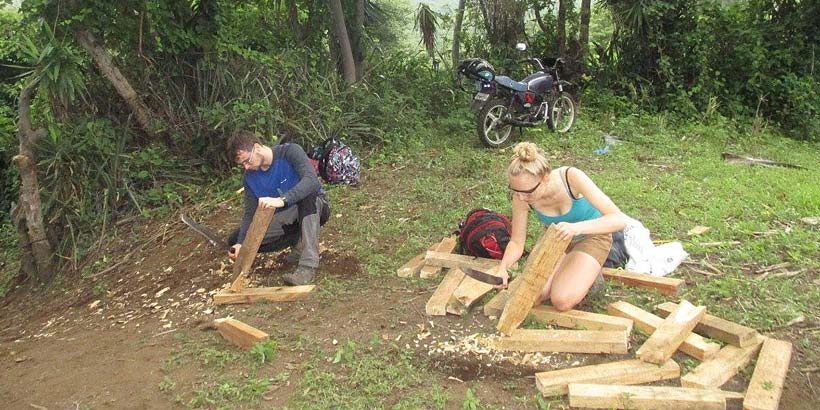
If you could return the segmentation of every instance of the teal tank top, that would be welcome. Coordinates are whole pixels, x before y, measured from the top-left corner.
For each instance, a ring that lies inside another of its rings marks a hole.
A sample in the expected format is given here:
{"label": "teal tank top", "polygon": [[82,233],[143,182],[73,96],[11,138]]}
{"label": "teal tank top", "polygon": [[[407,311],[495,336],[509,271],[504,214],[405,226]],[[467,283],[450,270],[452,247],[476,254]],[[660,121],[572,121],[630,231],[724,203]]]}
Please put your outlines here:
{"label": "teal tank top", "polygon": [[559,216],[548,216],[543,214],[531,206],[530,207],[541,221],[546,225],[555,224],[562,222],[574,223],[598,218],[603,215],[600,211],[591,204],[587,198],[576,199],[569,186],[567,177],[567,173],[571,167],[567,167],[564,173],[564,181],[565,187],[569,196],[572,200],[572,205],[569,211]]}

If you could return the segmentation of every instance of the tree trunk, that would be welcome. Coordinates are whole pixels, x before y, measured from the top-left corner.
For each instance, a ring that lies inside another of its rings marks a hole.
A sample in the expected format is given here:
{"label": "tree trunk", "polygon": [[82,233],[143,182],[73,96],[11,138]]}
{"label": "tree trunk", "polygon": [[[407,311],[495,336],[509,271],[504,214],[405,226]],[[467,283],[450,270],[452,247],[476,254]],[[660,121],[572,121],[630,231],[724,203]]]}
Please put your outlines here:
{"label": "tree trunk", "polygon": [[564,57],[566,52],[566,20],[567,0],[559,0],[558,12],[557,21],[557,31],[556,35],[557,47],[559,52],[559,56]]}
{"label": "tree trunk", "polygon": [[523,0],[491,0],[484,2],[483,0],[478,3],[482,7],[481,11],[484,16],[488,35],[488,41],[491,47],[496,48],[506,48],[514,46],[515,43],[523,39],[524,29],[524,18],[527,9],[526,4]]}
{"label": "tree trunk", "polygon": [[579,35],[579,54],[578,58],[581,73],[586,71],[586,59],[589,52],[589,35],[590,13],[591,0],[581,0]]}
{"label": "tree trunk", "polygon": [[364,40],[365,4],[365,0],[355,0],[356,10],[355,8],[354,32],[352,48],[356,71],[356,76],[357,80],[361,80],[364,70]]}
{"label": "tree trunk", "polygon": [[488,38],[491,39],[495,37],[495,31],[493,26],[493,22],[490,15],[488,11],[488,3],[487,5],[488,0],[478,0],[479,8],[483,18],[485,25],[485,30]]}
{"label": "tree trunk", "polygon": [[535,19],[539,27],[542,31],[544,33],[549,33],[550,31],[546,24],[544,23],[540,10],[539,10],[537,5],[533,7],[533,10],[535,18]]}
{"label": "tree trunk", "polygon": [[84,30],[78,32],[76,36],[79,43],[91,56],[96,65],[105,77],[113,86],[129,107],[134,115],[137,122],[140,127],[146,134],[151,135],[157,134],[152,130],[151,123],[151,113],[140,97],[114,64],[112,56],[96,39],[90,32]]}
{"label": "tree trunk", "polygon": [[294,37],[297,42],[301,41],[302,37],[301,33],[302,29],[300,23],[299,25],[298,10],[296,0],[290,0],[288,4],[288,14],[289,24],[292,31]]}
{"label": "tree trunk", "polygon": [[333,29],[336,35],[340,48],[343,72],[343,78],[348,85],[353,84],[356,80],[356,72],[355,63],[352,52],[350,41],[346,27],[344,14],[340,0],[329,0],[329,4],[331,11]]}
{"label": "tree trunk", "polygon": [[39,276],[37,267],[32,249],[25,217],[19,203],[15,204],[11,210],[11,218],[18,235],[18,248],[20,252],[20,268],[19,277],[36,278]]}
{"label": "tree trunk", "polygon": [[24,269],[30,269],[34,267],[35,271],[24,272],[30,276],[45,282],[51,279],[54,273],[53,252],[47,239],[45,226],[43,220],[36,166],[36,142],[47,133],[44,129],[32,130],[29,110],[37,83],[31,82],[21,92],[18,103],[18,122],[19,154],[12,159],[20,168],[21,183],[19,201],[15,210],[17,214],[14,219],[19,224],[25,224],[25,230],[18,224],[19,241],[23,258],[28,257],[33,258],[33,263],[23,260],[20,266]]}
{"label": "tree trunk", "polygon": [[465,0],[459,0],[453,32],[452,57],[453,64],[453,68],[457,67],[460,62],[460,39],[463,20],[464,13],[465,9]]}

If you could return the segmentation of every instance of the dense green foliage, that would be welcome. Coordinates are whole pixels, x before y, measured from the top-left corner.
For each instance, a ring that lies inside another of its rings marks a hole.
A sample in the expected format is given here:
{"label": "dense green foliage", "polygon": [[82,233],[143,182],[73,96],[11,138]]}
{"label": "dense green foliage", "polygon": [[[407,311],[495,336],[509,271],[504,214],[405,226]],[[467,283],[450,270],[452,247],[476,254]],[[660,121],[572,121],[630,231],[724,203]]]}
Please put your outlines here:
{"label": "dense green foliage", "polygon": [[[116,218],[134,212],[145,215],[168,212],[196,195],[199,187],[223,181],[231,162],[224,154],[224,138],[237,129],[251,129],[271,142],[287,138],[308,146],[338,135],[366,153],[373,144],[415,145],[412,128],[451,121],[454,107],[462,107],[466,99],[453,85],[446,49],[451,46],[453,16],[423,6],[429,56],[409,37],[414,7],[394,1],[342,1],[359,79],[349,87],[341,78],[341,53],[326,2],[292,0],[284,2],[199,0],[190,2],[145,0],[133,2],[25,0],[19,12],[0,12],[0,166],[0,213],[6,221],[20,181],[10,159],[17,153],[16,98],[24,84],[38,80],[39,88],[33,107],[34,124],[49,131],[38,147],[41,191],[50,236],[60,256],[78,269]],[[772,123],[798,139],[816,140],[820,134],[820,89],[814,68],[820,11],[816,2],[791,0],[731,2],[728,6],[713,1],[653,0],[606,0],[594,5],[589,58],[569,66],[583,104],[620,116],[630,112],[669,112],[672,116],[708,122],[737,117],[752,117],[756,132]],[[488,57],[503,72],[517,72],[515,50],[492,46],[481,5],[503,3],[467,1],[460,55]],[[131,111],[76,38],[84,30],[93,33],[152,114],[150,128],[139,128]],[[535,55],[556,55],[557,1],[529,0],[526,8],[539,10],[537,25],[527,16],[524,35]],[[569,60],[578,56],[579,11],[575,2],[567,2],[566,19]],[[470,134],[472,126],[451,130]]]}
{"label": "dense green foliage", "polygon": [[816,29],[820,23],[820,4],[813,1],[763,1],[735,2],[725,6],[713,1],[698,1],[671,0],[650,2],[626,1],[609,1],[619,34],[610,45],[606,57],[597,68],[606,84],[623,91],[629,90],[647,98],[647,102],[661,109],[674,109],[691,115],[717,109],[726,115],[757,115],[768,118],[781,125],[798,139],[816,139],[820,132],[820,123],[817,115],[820,108],[820,89],[813,69],[815,62],[815,46],[820,43],[820,33]]}

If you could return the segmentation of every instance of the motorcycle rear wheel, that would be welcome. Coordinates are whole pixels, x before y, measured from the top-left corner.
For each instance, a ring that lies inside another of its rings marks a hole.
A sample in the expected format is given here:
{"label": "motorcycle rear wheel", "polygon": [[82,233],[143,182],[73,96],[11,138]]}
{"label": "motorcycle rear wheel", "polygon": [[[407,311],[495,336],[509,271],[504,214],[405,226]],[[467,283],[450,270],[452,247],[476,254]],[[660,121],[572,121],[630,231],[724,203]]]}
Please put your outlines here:
{"label": "motorcycle rear wheel", "polygon": [[490,148],[499,148],[505,146],[512,140],[513,134],[513,126],[510,124],[505,124],[502,119],[507,114],[507,108],[503,101],[499,99],[492,99],[486,103],[479,113],[477,121],[477,133],[483,145]]}
{"label": "motorcycle rear wheel", "polygon": [[550,125],[557,133],[566,133],[571,129],[575,122],[576,114],[575,103],[569,95],[565,93],[561,93],[552,104],[549,114]]}

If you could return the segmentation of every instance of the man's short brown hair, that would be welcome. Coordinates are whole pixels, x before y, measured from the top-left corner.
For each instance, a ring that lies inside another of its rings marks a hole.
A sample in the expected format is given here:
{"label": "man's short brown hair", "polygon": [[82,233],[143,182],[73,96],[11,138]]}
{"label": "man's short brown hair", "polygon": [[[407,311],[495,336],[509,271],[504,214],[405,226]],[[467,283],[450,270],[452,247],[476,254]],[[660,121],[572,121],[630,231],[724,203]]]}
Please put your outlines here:
{"label": "man's short brown hair", "polygon": [[253,148],[254,144],[262,144],[261,140],[254,132],[243,130],[234,133],[229,139],[227,143],[227,153],[230,159],[235,159],[239,151],[251,152]]}

